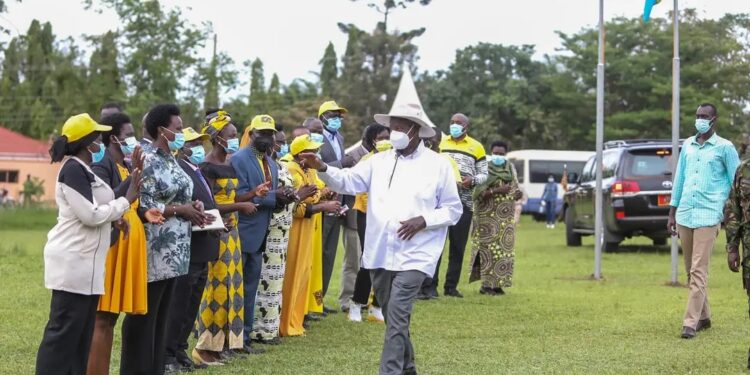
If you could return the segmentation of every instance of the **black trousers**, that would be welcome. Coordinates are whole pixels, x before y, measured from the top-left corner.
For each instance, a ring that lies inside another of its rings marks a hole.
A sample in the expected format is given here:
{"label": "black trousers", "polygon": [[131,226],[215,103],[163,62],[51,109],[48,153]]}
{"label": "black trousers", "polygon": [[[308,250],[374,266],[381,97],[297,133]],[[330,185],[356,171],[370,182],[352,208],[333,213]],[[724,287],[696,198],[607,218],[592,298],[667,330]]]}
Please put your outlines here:
{"label": "black trousers", "polygon": [[[449,249],[449,262],[444,285],[444,290],[455,289],[459,283],[463,262],[464,255],[469,236],[473,213],[468,207],[463,206],[463,212],[458,222],[453,226],[449,227],[448,231]],[[442,259],[442,254],[438,261],[433,279],[426,279],[423,285],[423,290],[437,289],[439,278],[439,272]]]}
{"label": "black trousers", "polygon": [[[352,301],[363,306],[367,304],[372,286],[370,271],[361,266],[355,280],[355,284]],[[362,251],[364,251],[365,236],[366,228],[366,213],[358,211],[357,214],[357,229]],[[380,307],[377,298],[373,298],[373,306]]]}
{"label": "black trousers", "polygon": [[198,314],[203,292],[205,288],[207,277],[207,263],[203,262],[194,263],[192,261],[189,265],[188,274],[176,278],[174,283],[173,302],[169,313],[167,325],[167,342],[165,360],[165,364],[170,364],[177,363],[179,358],[186,355],[186,351],[188,348],[188,340]]}
{"label": "black trousers", "polygon": [[99,295],[85,295],[56,290],[52,290],[49,317],[38,352],[36,362],[36,375],[58,374],[69,375],[86,374],[89,351],[93,333],[96,309],[99,301]]}
{"label": "black trousers", "polygon": [[148,283],[147,291],[148,295],[148,313],[144,315],[126,315],[123,322],[122,331],[122,345],[120,371],[121,375],[162,375],[165,368],[165,356],[167,340],[167,324],[174,288],[175,278],[165,279]]}
{"label": "black trousers", "polygon": [[334,267],[335,261],[340,235],[341,221],[342,221],[341,217],[335,216],[330,216],[323,214],[322,223],[322,239],[323,249],[322,260],[323,282],[323,295],[325,296],[327,292]]}

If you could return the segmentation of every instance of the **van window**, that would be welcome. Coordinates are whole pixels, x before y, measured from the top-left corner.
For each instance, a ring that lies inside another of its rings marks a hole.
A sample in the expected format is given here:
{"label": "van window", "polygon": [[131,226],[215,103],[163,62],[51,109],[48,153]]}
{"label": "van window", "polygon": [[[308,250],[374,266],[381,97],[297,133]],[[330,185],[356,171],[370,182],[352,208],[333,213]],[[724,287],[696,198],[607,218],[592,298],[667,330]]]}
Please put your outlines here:
{"label": "van window", "polygon": [[511,159],[511,161],[516,170],[517,174],[518,183],[523,183],[525,178],[524,176],[525,174],[525,160],[521,160]]}
{"label": "van window", "polygon": [[576,173],[580,175],[584,167],[585,163],[580,161],[562,161],[558,160],[554,161],[536,160],[529,160],[530,183],[546,183],[549,175],[553,175],[556,182],[561,182],[563,171],[566,165],[569,173]]}

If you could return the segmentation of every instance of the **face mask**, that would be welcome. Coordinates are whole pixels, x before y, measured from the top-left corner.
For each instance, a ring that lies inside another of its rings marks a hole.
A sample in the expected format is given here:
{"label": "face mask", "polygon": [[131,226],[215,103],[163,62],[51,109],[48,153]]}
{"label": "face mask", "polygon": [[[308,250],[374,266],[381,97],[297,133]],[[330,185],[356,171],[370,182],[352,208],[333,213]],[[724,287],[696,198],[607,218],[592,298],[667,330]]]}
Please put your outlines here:
{"label": "face mask", "polygon": [[551,183],[555,182],[554,181],[554,178],[548,178],[548,182]]}
{"label": "face mask", "polygon": [[710,130],[711,126],[711,120],[705,119],[696,119],[695,123],[695,127],[699,134],[704,134],[708,132]]}
{"label": "face mask", "polygon": [[[174,134],[174,140],[170,141],[165,136],[165,139],[167,139],[169,149],[173,152],[175,152],[179,150],[184,146],[185,142],[185,137],[183,133],[176,133],[169,130],[165,128],[165,130],[166,130]],[[163,133],[162,136],[164,136]]]}
{"label": "face mask", "polygon": [[390,140],[382,140],[377,142],[376,141],[375,147],[378,152],[383,152],[388,150],[392,148],[392,145]]}
{"label": "face mask", "polygon": [[205,158],[205,150],[203,146],[197,146],[190,148],[191,154],[188,158],[188,160],[192,163],[196,165],[203,163],[203,162]]}
{"label": "face mask", "polygon": [[[404,133],[399,131],[392,130],[390,134],[390,141],[394,149],[398,150],[402,150],[406,148],[409,144],[411,140],[409,137],[408,133]],[[411,129],[408,131],[411,132]]]}
{"label": "face mask", "polygon": [[311,132],[310,137],[313,142],[320,143],[324,143],[324,136],[321,134],[316,133],[312,133]]}
{"label": "face mask", "polygon": [[460,137],[464,132],[464,129],[462,125],[458,124],[451,124],[449,128],[450,133],[451,137],[456,138]]}
{"label": "face mask", "polygon": [[492,155],[491,162],[496,166],[501,166],[505,164],[506,162],[506,156],[504,155]]}
{"label": "face mask", "polygon": [[327,125],[328,129],[334,132],[338,131],[341,128],[342,124],[342,119],[339,117],[335,117],[333,118],[329,118],[327,121]]}
{"label": "face mask", "polygon": [[262,136],[258,136],[253,142],[253,145],[255,148],[257,150],[264,153],[268,151],[268,150],[272,148],[274,143],[271,137]]}
{"label": "face mask", "polygon": [[281,145],[279,150],[277,153],[277,157],[281,158],[282,157],[283,157],[289,153],[289,146],[288,144],[284,144],[282,145]]}
{"label": "face mask", "polygon": [[98,152],[93,152],[89,151],[92,155],[92,163],[96,163],[100,162],[103,158],[105,154],[105,150],[104,146],[100,143],[95,143],[93,144],[98,145]]}
{"label": "face mask", "polygon": [[120,143],[120,147],[124,155],[131,155],[134,151],[137,144],[137,141],[135,137],[129,137],[125,139],[123,143]]}
{"label": "face mask", "polygon": [[228,154],[236,153],[239,149],[239,139],[235,138],[227,140],[226,141],[227,145],[225,149]]}

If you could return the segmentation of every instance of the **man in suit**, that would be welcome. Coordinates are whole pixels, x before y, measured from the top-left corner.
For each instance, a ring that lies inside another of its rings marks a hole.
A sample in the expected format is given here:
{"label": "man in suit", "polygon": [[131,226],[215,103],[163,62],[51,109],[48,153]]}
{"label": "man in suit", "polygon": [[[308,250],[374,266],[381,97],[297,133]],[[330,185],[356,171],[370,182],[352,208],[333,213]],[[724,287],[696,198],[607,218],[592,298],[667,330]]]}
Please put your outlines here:
{"label": "man in suit", "polygon": [[279,188],[277,164],[268,155],[275,143],[275,121],[270,115],[258,115],[253,118],[248,128],[250,143],[232,156],[230,160],[238,179],[237,195],[247,194],[259,185],[270,182],[269,191],[265,197],[256,197],[251,201],[257,205],[257,212],[252,215],[239,214],[239,223],[238,228],[243,256],[243,274],[245,305],[244,333],[245,351],[252,353],[263,352],[250,347],[251,340],[250,336],[253,331],[253,326],[256,294],[258,289],[262,266],[262,257],[265,247],[271,216],[277,204],[284,205],[288,203],[289,198],[283,193],[276,193]]}
{"label": "man in suit", "polygon": [[[188,344],[188,339],[198,312],[207,277],[207,262],[218,259],[219,247],[219,236],[216,232],[202,231],[192,233],[190,262],[187,274],[176,278],[174,285],[174,295],[173,304],[167,322],[167,344],[165,362],[166,366],[165,373],[175,373],[181,371],[190,371],[197,368],[207,368],[206,364],[196,365],[187,354]],[[178,163],[185,173],[192,179],[194,185],[192,200],[203,202],[204,210],[211,210],[217,208],[211,189],[198,166],[202,162],[205,155],[202,144],[209,136],[197,133],[194,129],[187,127],[182,131],[185,136],[185,146],[179,151]]]}
{"label": "man in suit", "polygon": [[[319,107],[318,116],[319,122],[312,121],[306,121],[306,126],[311,132],[314,140],[323,142],[320,152],[322,160],[328,164],[340,168],[350,167],[354,164],[350,159],[344,160],[345,152],[343,136],[339,131],[343,124],[343,116],[348,112],[346,108],[340,106],[334,101],[326,101]],[[323,296],[327,293],[336,257],[342,221],[342,217],[336,216],[324,215],[322,231],[323,251]],[[322,139],[317,139],[312,134],[318,134],[317,127],[322,129]],[[324,314],[336,313],[336,309],[330,309],[324,306]],[[339,201],[343,204],[343,197],[338,197]]]}

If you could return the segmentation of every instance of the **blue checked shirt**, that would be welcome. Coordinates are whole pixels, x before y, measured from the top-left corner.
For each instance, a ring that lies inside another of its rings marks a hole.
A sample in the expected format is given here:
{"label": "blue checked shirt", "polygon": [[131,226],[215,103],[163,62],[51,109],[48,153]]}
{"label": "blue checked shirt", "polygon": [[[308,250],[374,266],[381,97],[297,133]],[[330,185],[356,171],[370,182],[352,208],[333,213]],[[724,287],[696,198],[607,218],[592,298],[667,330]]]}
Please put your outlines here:
{"label": "blue checked shirt", "polygon": [[677,208],[676,220],[679,225],[690,228],[696,228],[714,226],[720,223],[723,219],[723,209],[729,194],[736,170],[740,162],[737,152],[732,143],[715,134],[701,145],[695,140],[695,136],[688,138],[684,143],[679,158],[670,205]]}

